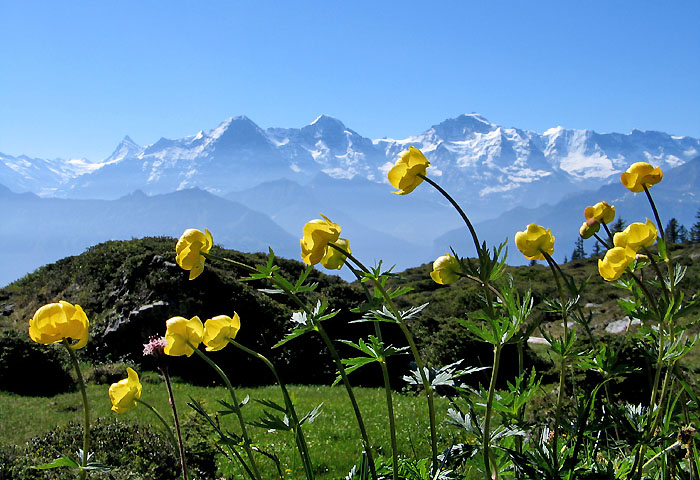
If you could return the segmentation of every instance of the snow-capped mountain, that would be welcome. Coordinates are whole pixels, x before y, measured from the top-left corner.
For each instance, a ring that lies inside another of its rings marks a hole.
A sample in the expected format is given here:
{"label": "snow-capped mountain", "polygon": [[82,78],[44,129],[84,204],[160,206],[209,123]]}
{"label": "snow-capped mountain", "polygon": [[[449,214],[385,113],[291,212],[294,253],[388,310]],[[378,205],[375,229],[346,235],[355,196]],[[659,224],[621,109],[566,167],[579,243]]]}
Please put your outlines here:
{"label": "snow-capped mountain", "polygon": [[[603,134],[588,130],[568,130],[558,126],[541,133],[497,125],[474,113],[443,121],[420,134],[404,139],[370,139],[345,126],[341,121],[324,115],[302,128],[261,128],[246,117],[230,118],[213,129],[179,139],[163,139],[142,147],[126,136],[110,156],[97,164],[81,160],[46,160],[0,154],[0,183],[8,187],[0,199],[8,212],[1,231],[9,242],[33,228],[51,237],[41,241],[14,273],[26,272],[40,261],[57,260],[62,254],[75,253],[89,244],[110,239],[157,234],[176,235],[183,225],[214,229],[213,223],[220,223],[216,237],[225,247],[252,250],[272,245],[279,254],[297,257],[298,241],[304,223],[322,213],[341,224],[354,252],[368,264],[380,259],[399,270],[426,262],[454,246],[469,256],[469,242],[463,231],[450,232],[462,224],[457,214],[430,185],[423,185],[407,196],[392,195],[385,175],[400,153],[411,145],[422,149],[432,163],[428,171],[462,206],[473,222],[480,222],[480,237],[493,245],[538,218],[558,229],[552,213],[566,217],[557,236],[566,251],[573,245],[581,209],[602,199],[623,202],[621,198],[589,193],[602,188],[619,188],[619,173],[636,161],[648,161],[665,169],[688,172],[667,178],[656,192],[669,188],[669,198],[659,198],[678,218],[691,215],[697,205],[698,177],[687,173],[698,169],[692,159],[700,156],[700,140],[653,131]],[[46,226],[73,217],[81,220],[68,231]],[[72,203],[81,199],[99,199],[103,202]],[[90,215],[77,215],[71,211],[89,210]],[[203,189],[208,193],[207,202],[200,201]],[[60,241],[76,243],[60,248]],[[78,243],[74,232],[84,232]]]}
{"label": "snow-capped mountain", "polygon": [[251,188],[263,182],[287,179],[304,184],[321,172],[335,179],[361,178],[380,184],[386,184],[386,173],[401,151],[412,145],[422,149],[433,165],[428,172],[460,200],[476,203],[484,218],[500,213],[505,206],[532,205],[555,201],[569,192],[599,187],[635,161],[649,161],[664,168],[677,166],[700,154],[700,140],[689,137],[677,137],[661,132],[635,130],[628,134],[602,134],[589,130],[567,130],[559,126],[540,133],[496,125],[477,114],[465,114],[433,126],[421,134],[404,139],[369,139],[348,128],[339,120],[323,115],[302,128],[270,128],[264,131],[246,116],[230,118],[211,130],[175,140],[162,138],[152,145],[138,146],[128,136],[118,145],[113,154],[102,162],[91,164],[83,160],[44,160],[0,155],[0,182],[18,192],[31,191],[43,196],[114,199],[139,189],[149,194],[160,194],[182,189],[197,187],[219,194]]}

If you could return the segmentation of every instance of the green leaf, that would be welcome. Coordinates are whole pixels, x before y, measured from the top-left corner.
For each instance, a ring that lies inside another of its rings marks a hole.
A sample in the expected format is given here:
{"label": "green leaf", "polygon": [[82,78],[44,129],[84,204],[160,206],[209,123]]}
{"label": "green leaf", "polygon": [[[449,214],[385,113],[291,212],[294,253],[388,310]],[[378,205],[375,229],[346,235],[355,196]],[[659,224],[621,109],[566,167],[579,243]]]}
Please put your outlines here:
{"label": "green leaf", "polygon": [[68,456],[63,457],[59,458],[48,464],[37,466],[31,467],[34,469],[49,469],[65,467],[74,468],[80,468],[80,465],[72,458]]}
{"label": "green leaf", "polygon": [[320,415],[321,411],[321,407],[323,406],[323,402],[322,402],[311,411],[305,415],[300,419],[299,424],[302,425],[305,423],[311,423]]}

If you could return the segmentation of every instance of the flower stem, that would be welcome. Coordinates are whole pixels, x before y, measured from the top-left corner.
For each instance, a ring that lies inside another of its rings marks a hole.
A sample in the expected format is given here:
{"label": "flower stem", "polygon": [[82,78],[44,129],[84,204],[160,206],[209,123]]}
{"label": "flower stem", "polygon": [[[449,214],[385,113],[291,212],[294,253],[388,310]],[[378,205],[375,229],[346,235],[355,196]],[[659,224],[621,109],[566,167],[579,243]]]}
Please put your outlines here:
{"label": "flower stem", "polygon": [[439,465],[437,455],[437,444],[436,421],[434,402],[434,394],[432,386],[426,374],[424,363],[411,333],[394,303],[392,298],[381,284],[381,282],[374,282],[376,286],[387,303],[408,343],[417,366],[426,395],[428,404],[431,442],[433,473],[435,473]]}
{"label": "flower stem", "polygon": [[181,434],[180,424],[170,378],[168,370],[164,365],[161,369],[165,379],[169,397],[169,402],[172,408],[177,437],[177,444],[180,458],[181,468],[183,475],[183,479],[187,480],[187,472],[184,445]]}
{"label": "flower stem", "polygon": [[[383,377],[389,423],[390,438],[392,449],[392,475],[394,480],[398,480],[398,455],[395,420],[391,386],[386,359],[386,357],[382,354],[379,362]],[[359,271],[354,268],[350,263],[344,264],[351,270],[361,285],[367,297],[368,302],[372,303],[373,297],[365,283],[361,282],[362,277]],[[383,338],[379,322],[375,320],[374,322],[375,334],[383,348]],[[353,261],[362,269],[367,269],[353,257]],[[340,248],[330,243],[331,247]]]}
{"label": "flower stem", "polygon": [[465,213],[457,202],[438,184],[428,177],[418,173],[418,176],[430,184],[444,196],[453,206],[457,211],[462,218],[466,225],[469,230],[474,242],[476,249],[476,253],[478,257],[480,257],[479,253],[481,248],[478,238],[477,234],[471,222]]}
{"label": "flower stem", "polygon": [[254,458],[250,440],[247,431],[245,422],[234,389],[227,376],[219,366],[205,354],[188,342],[186,343],[207,363],[216,371],[224,382],[230,394],[235,412],[238,418],[241,429],[241,436],[243,440],[243,445],[251,465],[250,466],[256,479],[257,480],[262,480],[257,464]]}
{"label": "flower stem", "polygon": [[[83,445],[82,451],[81,466],[84,467],[87,465],[90,440],[90,416],[89,407],[86,389],[84,381],[78,361],[74,351],[71,347],[67,339],[63,337],[63,344],[67,349],[76,373],[79,389],[81,393],[83,406],[84,420]],[[79,478],[82,480],[87,477],[87,470],[81,469]]]}
{"label": "flower stem", "polygon": [[226,338],[232,345],[250,355],[262,361],[272,372],[282,392],[286,407],[292,420],[295,438],[299,452],[303,462],[307,479],[313,480],[314,476],[310,457],[307,446],[295,408],[285,385],[271,361],[261,354],[252,350],[237,342],[231,338]]}
{"label": "flower stem", "polygon": [[[142,404],[151,410],[156,416],[165,428],[165,432],[173,447],[176,451],[179,450],[178,442],[173,433],[170,425],[166,421],[156,408],[141,399],[134,399],[138,404]],[[184,476],[185,480],[188,477]]]}
{"label": "flower stem", "polygon": [[559,267],[551,256],[545,252],[542,252],[549,265],[556,283],[560,298],[564,327],[560,369],[559,388],[555,413],[555,418],[553,444],[553,456],[555,471],[559,470],[558,441],[560,425],[560,421],[565,385],[565,380],[567,363],[564,349],[568,343],[568,314],[566,306],[566,301],[561,281],[557,272],[561,273]]}
{"label": "flower stem", "polygon": [[316,328],[329,351],[340,374],[352,406],[363,440],[371,475],[374,480],[378,479],[374,463],[372,449],[360,410],[346,372],[339,355],[333,345],[331,340],[321,325],[317,325]]}
{"label": "flower stem", "polygon": [[665,235],[658,211],[648,189],[646,185],[643,185],[644,190],[651,207],[662,239],[665,243]]}
{"label": "flower stem", "polygon": [[500,342],[494,346],[494,356],[491,376],[487,398],[486,409],[483,430],[483,439],[485,472],[487,480],[498,479],[498,467],[490,462],[491,455],[490,446],[490,426],[494,396],[500,360],[502,348],[502,344]]}
{"label": "flower stem", "polygon": [[[438,468],[437,451],[437,439],[434,400],[433,390],[429,380],[426,375],[423,361],[410,331],[403,320],[401,314],[396,307],[391,297],[383,286],[381,281],[374,281],[375,288],[379,291],[395,318],[408,343],[416,364],[426,393],[429,412],[433,473]],[[358,260],[348,252],[333,243],[329,243],[330,246],[342,253],[364,271],[369,273],[369,270]]]}

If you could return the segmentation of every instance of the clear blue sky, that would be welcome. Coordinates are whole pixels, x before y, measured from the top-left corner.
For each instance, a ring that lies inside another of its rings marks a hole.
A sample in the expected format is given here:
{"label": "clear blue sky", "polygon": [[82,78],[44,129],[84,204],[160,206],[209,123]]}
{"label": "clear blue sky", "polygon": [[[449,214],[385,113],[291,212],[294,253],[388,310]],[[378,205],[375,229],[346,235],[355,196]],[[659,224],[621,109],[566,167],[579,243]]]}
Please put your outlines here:
{"label": "clear blue sky", "polygon": [[365,136],[402,138],[421,132],[444,119],[477,111],[493,122],[542,132],[552,126],[624,132],[637,128],[700,137],[700,1],[552,1],[338,1],[56,1],[0,0],[0,152],[52,158],[84,157],[96,161],[106,158],[126,133],[143,146],[161,137],[176,138],[212,128],[229,116],[246,115],[262,127],[302,127],[324,112]]}

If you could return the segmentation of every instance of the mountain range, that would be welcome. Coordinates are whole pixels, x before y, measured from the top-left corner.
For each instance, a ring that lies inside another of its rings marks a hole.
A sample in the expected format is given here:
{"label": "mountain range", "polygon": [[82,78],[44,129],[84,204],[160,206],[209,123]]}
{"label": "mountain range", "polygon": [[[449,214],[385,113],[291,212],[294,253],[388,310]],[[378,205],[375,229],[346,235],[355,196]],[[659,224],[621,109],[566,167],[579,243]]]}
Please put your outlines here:
{"label": "mountain range", "polygon": [[[407,196],[392,195],[385,174],[402,151],[411,145],[422,149],[432,164],[427,174],[451,193],[483,231],[484,240],[499,241],[541,217],[567,232],[559,235],[569,254],[585,207],[607,197],[626,206],[629,196],[619,183],[619,174],[635,161],[646,161],[662,167],[668,176],[658,187],[660,207],[683,222],[691,222],[700,200],[693,194],[698,186],[694,159],[700,156],[700,139],[639,130],[624,134],[552,128],[542,133],[496,125],[477,114],[466,114],[435,125],[420,134],[403,139],[368,139],[326,114],[302,128],[262,128],[246,117],[229,118],[213,129],[179,139],[163,139],[142,147],[126,136],[109,157],[97,163],[81,159],[40,159],[0,154],[0,195],[6,220],[0,234],[0,250],[12,253],[0,283],[11,281],[44,263],[77,253],[99,241],[148,235],[179,235],[185,227],[210,228],[219,244],[244,251],[265,250],[269,244],[279,255],[296,257],[302,225],[322,212],[341,225],[355,252],[369,264],[381,258],[398,268],[413,266],[442,254],[461,237],[451,231],[460,224],[459,217],[436,191],[426,184]],[[670,171],[680,171],[675,188],[662,195]],[[10,245],[32,232],[25,254]],[[637,213],[622,213],[631,222]],[[564,219],[554,223],[554,211]],[[467,244],[463,254],[471,253]]]}

